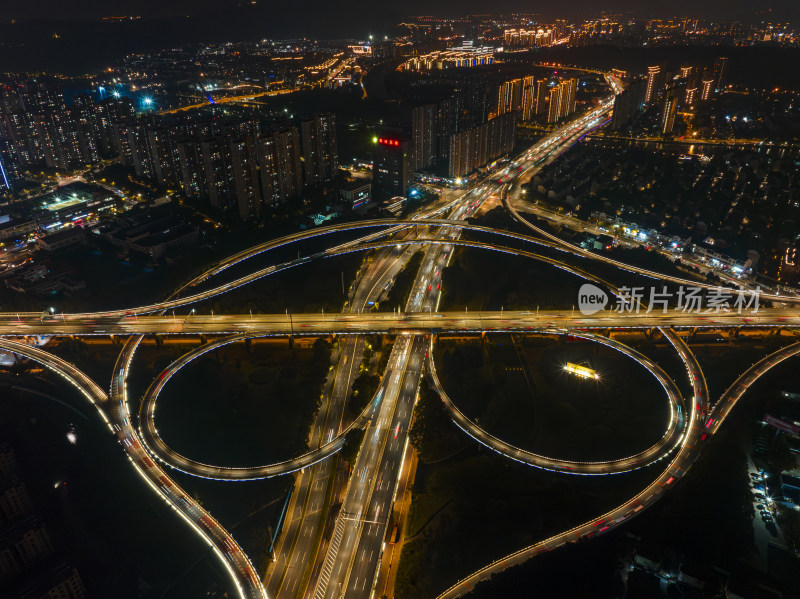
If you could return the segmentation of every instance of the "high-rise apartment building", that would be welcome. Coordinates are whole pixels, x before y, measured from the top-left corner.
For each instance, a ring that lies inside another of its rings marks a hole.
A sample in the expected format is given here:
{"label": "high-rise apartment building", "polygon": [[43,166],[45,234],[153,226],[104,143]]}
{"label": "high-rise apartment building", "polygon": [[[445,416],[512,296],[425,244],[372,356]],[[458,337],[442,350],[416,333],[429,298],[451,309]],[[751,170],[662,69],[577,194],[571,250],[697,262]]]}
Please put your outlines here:
{"label": "high-rise apartment building", "polygon": [[723,90],[726,82],[727,69],[728,57],[720,57],[715,60],[712,71],[713,75],[715,91],[720,92]]}
{"label": "high-rise apartment building", "polygon": [[530,120],[534,114],[535,104],[534,89],[535,81],[533,76],[519,78],[501,83],[498,87],[498,91],[497,106],[494,114],[497,116],[513,111],[520,111],[523,120]]}
{"label": "high-rise apartment building", "polygon": [[253,138],[249,137],[238,138],[222,136],[208,138],[183,140],[177,144],[180,169],[181,188],[184,195],[190,198],[206,200],[213,206],[224,211],[236,210],[240,218],[245,219],[255,218],[259,215],[261,202],[258,179],[256,148]]}
{"label": "high-rise apartment building", "polygon": [[701,83],[701,90],[700,99],[703,101],[708,101],[711,97],[713,93],[714,89],[714,79],[710,78],[704,78]]}
{"label": "high-rise apartment building", "polygon": [[0,193],[8,193],[16,190],[20,180],[20,174],[14,146],[10,141],[0,137]]}
{"label": "high-rise apartment building", "polygon": [[664,95],[662,106],[661,121],[661,133],[667,135],[673,132],[675,122],[680,100],[680,89],[677,87],[671,87]]}
{"label": "high-rise apartment building", "polygon": [[537,115],[543,115],[547,110],[548,105],[547,101],[548,91],[548,83],[547,79],[541,79],[536,83],[535,102],[536,106],[535,110]]}
{"label": "high-rise apartment building", "polygon": [[562,82],[560,85],[564,88],[560,117],[565,117],[574,113],[576,109],[577,95],[577,85],[578,81],[575,77]]}
{"label": "high-rise apartment building", "polygon": [[377,132],[377,143],[373,144],[374,149],[373,168],[373,195],[379,199],[406,195],[413,180],[413,144],[412,140],[400,131],[389,129],[384,129]]}
{"label": "high-rise apartment building", "polygon": [[533,76],[523,78],[523,88],[522,95],[521,118],[522,121],[530,121],[536,116],[536,83]]}
{"label": "high-rise apartment building", "polygon": [[71,106],[66,106],[61,92],[45,84],[15,84],[0,85],[0,139],[4,139],[13,146],[13,166],[18,169],[37,168],[42,166],[63,170],[79,167],[99,161],[101,153],[110,153],[111,131],[110,122],[132,114],[128,107],[133,105],[126,99],[111,99],[103,105],[97,104],[87,95],[80,94],[74,98]]}
{"label": "high-rise apartment building", "polygon": [[693,107],[701,100],[702,84],[701,77],[697,68],[691,69],[691,70],[686,78],[686,86],[683,101],[684,105],[689,108]]}
{"label": "high-rise apartment building", "polygon": [[412,115],[413,160],[413,167],[415,171],[429,167],[433,164],[437,156],[438,137],[440,126],[439,109],[434,103],[413,108]]}
{"label": "high-rise apartment building", "polygon": [[304,176],[304,182],[306,186],[314,186],[333,179],[338,170],[338,155],[335,114],[331,113],[316,114],[313,118],[301,122],[301,130]]}
{"label": "high-rise apartment building", "polygon": [[656,100],[660,94],[663,83],[663,74],[660,66],[648,66],[647,84],[645,96],[645,102],[650,103]]}
{"label": "high-rise apartment building", "polygon": [[244,138],[232,139],[228,142],[233,173],[233,188],[240,219],[254,219],[260,215],[261,203],[258,175],[258,168],[255,142],[253,138],[249,136]]}
{"label": "high-rise apartment building", "polygon": [[618,130],[628,124],[634,116],[641,112],[645,104],[645,95],[647,84],[645,79],[640,79],[633,82],[619,94],[615,97],[611,125],[611,130]]}
{"label": "high-rise apartment building", "polygon": [[517,112],[511,112],[492,119],[477,127],[465,130],[452,135],[450,139],[449,164],[448,174],[451,178],[462,177],[513,150],[515,141]]}
{"label": "high-rise apartment building", "polygon": [[115,137],[125,164],[132,166],[137,176],[155,181],[164,188],[180,189],[187,198],[201,199],[224,211],[235,210],[242,219],[258,218],[263,204],[274,205],[301,194],[305,182],[320,183],[333,178],[338,170],[338,161],[334,116],[323,114],[301,123],[305,133],[305,145],[301,145],[301,139],[297,127],[286,127],[278,131],[262,134],[259,122],[253,119],[135,119],[115,127]]}
{"label": "high-rise apartment building", "polygon": [[122,163],[132,167],[137,177],[150,180],[156,180],[154,162],[151,150],[148,143],[148,129],[150,124],[146,119],[130,120],[118,126],[116,136],[120,151]]}
{"label": "high-rise apartment building", "polygon": [[295,127],[290,127],[275,132],[262,135],[258,141],[257,150],[263,200],[266,205],[275,205],[283,202],[290,198],[300,195],[303,189],[303,180],[300,159],[300,141],[298,132]]}
{"label": "high-rise apartment building", "polygon": [[557,85],[549,89],[548,106],[548,112],[547,123],[556,123],[562,115],[562,104],[564,101],[564,89],[562,85]]}
{"label": "high-rise apartment building", "polygon": [[497,116],[516,110],[521,110],[522,102],[523,79],[519,78],[501,83],[498,88],[498,92],[497,107],[495,112]]}

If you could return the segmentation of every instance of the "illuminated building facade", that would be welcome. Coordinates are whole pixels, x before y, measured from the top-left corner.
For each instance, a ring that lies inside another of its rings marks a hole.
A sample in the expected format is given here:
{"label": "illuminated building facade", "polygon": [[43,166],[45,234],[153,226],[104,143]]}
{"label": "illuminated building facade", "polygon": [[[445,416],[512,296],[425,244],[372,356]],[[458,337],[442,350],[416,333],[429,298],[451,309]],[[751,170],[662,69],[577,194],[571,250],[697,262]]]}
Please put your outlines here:
{"label": "illuminated building facade", "polygon": [[377,200],[397,196],[406,196],[413,181],[413,141],[401,131],[386,129],[378,132],[373,146],[374,150],[373,169],[373,192]]}
{"label": "illuminated building facade", "polygon": [[661,121],[661,133],[665,135],[671,134],[673,131],[680,100],[680,90],[676,87],[672,87],[665,93],[662,106]]}
{"label": "illuminated building facade", "polygon": [[449,155],[448,176],[452,178],[464,177],[471,172],[512,151],[514,147],[518,112],[510,112],[492,119],[481,125],[451,135]]}
{"label": "illuminated building facade", "polygon": [[664,75],[660,66],[648,66],[647,84],[645,96],[645,102],[650,103],[656,100],[660,94],[663,83]]}

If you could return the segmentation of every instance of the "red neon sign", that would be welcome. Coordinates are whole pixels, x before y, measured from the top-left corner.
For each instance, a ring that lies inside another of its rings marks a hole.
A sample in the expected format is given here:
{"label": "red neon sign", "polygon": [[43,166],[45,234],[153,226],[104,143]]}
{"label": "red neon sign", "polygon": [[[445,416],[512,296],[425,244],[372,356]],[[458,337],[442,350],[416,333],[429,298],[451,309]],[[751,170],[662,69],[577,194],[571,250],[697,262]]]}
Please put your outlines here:
{"label": "red neon sign", "polygon": [[387,138],[379,138],[378,142],[382,145],[392,146],[396,147],[400,145],[400,141]]}

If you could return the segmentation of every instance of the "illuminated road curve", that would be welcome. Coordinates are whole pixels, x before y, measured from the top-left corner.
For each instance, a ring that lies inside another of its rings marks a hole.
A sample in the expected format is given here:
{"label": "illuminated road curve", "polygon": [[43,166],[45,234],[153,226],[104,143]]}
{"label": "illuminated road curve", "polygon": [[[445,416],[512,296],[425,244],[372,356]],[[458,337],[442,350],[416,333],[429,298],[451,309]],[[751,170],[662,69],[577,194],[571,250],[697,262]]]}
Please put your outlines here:
{"label": "illuminated road curve", "polygon": [[137,474],[202,538],[208,543],[230,575],[236,587],[239,597],[266,599],[266,595],[251,562],[236,542],[218,522],[165,474],[150,458],[139,442],[128,420],[119,416],[106,393],[89,377],[71,364],[48,352],[0,337],[0,348],[37,362],[65,379],[93,404],[112,433],[118,438]]}
{"label": "illuminated road curve", "polygon": [[139,426],[143,442],[148,450],[156,457],[171,467],[188,474],[204,478],[223,480],[256,480],[294,472],[312,465],[332,455],[341,449],[347,433],[354,428],[362,428],[370,418],[370,414],[377,403],[374,399],[352,423],[337,436],[315,449],[295,458],[271,464],[248,467],[231,467],[210,465],[192,460],[171,449],[162,439],[155,424],[155,409],[158,396],[171,378],[186,365],[208,352],[230,344],[258,337],[257,335],[244,334],[223,338],[190,351],[167,367],[148,388],[141,403],[139,415]]}
{"label": "illuminated road curve", "polygon": [[532,557],[558,548],[569,542],[576,542],[581,539],[589,539],[606,532],[634,517],[653,504],[682,477],[699,454],[698,447],[701,437],[705,438],[701,415],[706,413],[708,406],[708,394],[704,379],[695,359],[681,338],[669,329],[661,329],[662,334],[669,340],[678,352],[689,374],[695,400],[691,401],[688,417],[684,424],[684,432],[678,452],[663,472],[645,489],[618,507],[589,521],[497,560],[464,578],[439,595],[437,599],[454,599],[468,593],[479,583],[513,566],[522,564]]}
{"label": "illuminated road curve", "polygon": [[[679,443],[682,435],[684,407],[681,395],[675,384],[663,370],[651,360],[634,349],[605,337],[583,333],[573,333],[572,336],[607,346],[625,355],[645,368],[659,383],[667,394],[670,410],[667,427],[662,437],[651,447],[632,456],[613,460],[592,462],[559,459],[543,456],[514,446],[487,432],[461,412],[445,391],[439,380],[433,357],[433,342],[429,353],[428,373],[435,387],[456,425],[479,443],[506,457],[525,464],[546,470],[575,475],[608,475],[632,471],[649,465],[666,457]],[[552,331],[532,331],[533,332],[553,335]]]}
{"label": "illuminated road curve", "polygon": [[610,309],[586,316],[572,310],[417,312],[413,313],[372,312],[358,314],[342,313],[324,313],[231,315],[147,316],[127,319],[55,321],[24,321],[20,323],[0,323],[0,336],[55,335],[89,335],[158,334],[197,335],[249,333],[254,335],[305,336],[357,333],[398,333],[419,331],[449,333],[502,332],[522,332],[532,329],[649,329],[665,326],[692,329],[749,328],[795,329],[800,327],[800,312],[796,309],[771,308],[759,310],[758,314],[730,312],[703,314],[685,313],[679,310],[634,313],[618,313]]}
{"label": "illuminated road curve", "polygon": [[710,419],[706,424],[710,434],[716,433],[719,427],[727,417],[730,411],[756,381],[770,370],[793,356],[800,354],[800,343],[795,343],[774,352],[757,362],[741,375],[723,394],[720,399],[714,406],[709,415]]}
{"label": "illuminated road curve", "polygon": [[[183,286],[166,300],[141,306],[91,312],[51,314],[47,312],[0,312],[0,321],[44,319],[53,319],[65,322],[90,318],[107,318],[133,316],[161,312],[182,307],[218,296],[265,277],[306,263],[312,260],[342,255],[354,251],[364,251],[381,247],[388,247],[396,243],[422,243],[422,240],[401,240],[379,244],[370,242],[409,227],[445,227],[457,230],[463,229],[499,235],[532,243],[561,252],[569,252],[558,244],[483,226],[471,225],[463,221],[425,218],[404,220],[386,219],[376,219],[333,225],[296,233],[251,247],[221,261]],[[291,244],[332,234],[379,227],[384,229],[317,253],[260,269],[250,274],[208,290],[178,298],[179,294],[193,288],[230,268],[265,252]],[[432,239],[425,243],[433,243],[438,240]]]}
{"label": "illuminated road curve", "polygon": [[[581,258],[602,262],[632,273],[655,279],[682,285],[712,289],[718,286],[664,274],[629,265],[583,249],[568,243],[525,220],[511,206],[507,205],[512,214],[521,222],[547,239],[541,239],[488,227],[469,224],[463,221],[439,219],[411,219],[407,220],[377,219],[328,226],[293,234],[255,246],[225,259],[182,287],[179,292],[188,290],[235,265],[267,251],[320,236],[369,228],[384,227],[388,228],[315,254],[264,268],[220,286],[182,298],[175,297],[148,305],[84,313],[63,313],[52,315],[45,312],[0,312],[0,322],[53,319],[65,322],[90,318],[111,318],[150,314],[178,308],[215,297],[275,273],[304,264],[312,260],[342,255],[354,251],[360,251],[390,246],[391,242],[373,243],[372,240],[409,227],[442,227],[486,233],[531,243],[554,250],[575,255]],[[530,254],[523,251],[494,244],[452,240],[457,243],[523,255]],[[800,303],[800,296],[781,294],[762,294],[762,300],[777,301],[795,304]],[[406,240],[399,242],[404,244],[421,243],[450,243],[443,240]],[[589,272],[585,268],[571,267],[575,270]]]}

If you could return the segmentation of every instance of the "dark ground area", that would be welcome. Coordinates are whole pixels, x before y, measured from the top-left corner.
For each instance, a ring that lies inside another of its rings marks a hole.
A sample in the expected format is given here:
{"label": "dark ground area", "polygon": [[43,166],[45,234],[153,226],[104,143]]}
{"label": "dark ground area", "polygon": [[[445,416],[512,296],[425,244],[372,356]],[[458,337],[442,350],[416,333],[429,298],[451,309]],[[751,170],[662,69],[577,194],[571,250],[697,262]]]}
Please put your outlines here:
{"label": "dark ground area", "polygon": [[[71,393],[60,380],[51,383],[26,375],[9,378],[4,375],[2,383],[33,389],[37,394],[0,387],[0,430],[16,451],[25,482],[50,531],[57,553],[77,568],[90,597],[151,598],[176,599],[201,596],[213,586],[231,591],[227,576],[205,545],[134,473],[121,448],[94,410],[83,398]],[[72,446],[65,437],[70,423],[74,426],[78,442]],[[191,576],[183,576],[191,569]]]}
{"label": "dark ground area", "polygon": [[[438,343],[436,358],[443,386],[466,415],[481,424],[487,431],[517,446],[545,455],[562,458],[595,461],[624,457],[642,451],[657,441],[666,429],[669,413],[666,395],[657,380],[631,359],[616,351],[593,343],[561,337],[492,335],[484,342],[463,343],[443,342]],[[585,380],[564,372],[563,367],[568,362],[590,366],[600,374],[600,380]]]}
{"label": "dark ground area", "polygon": [[314,348],[291,350],[286,342],[272,343],[239,343],[214,350],[183,368],[166,386],[157,404],[157,425],[166,443],[187,457],[208,463],[238,466],[248,466],[283,461],[307,450],[307,435],[320,401],[321,388],[330,367],[330,346],[326,340],[319,340]]}

